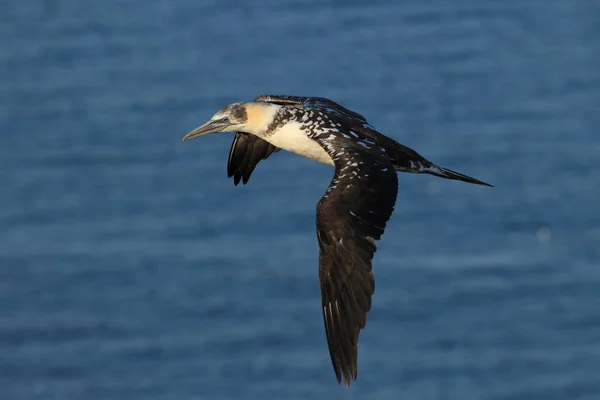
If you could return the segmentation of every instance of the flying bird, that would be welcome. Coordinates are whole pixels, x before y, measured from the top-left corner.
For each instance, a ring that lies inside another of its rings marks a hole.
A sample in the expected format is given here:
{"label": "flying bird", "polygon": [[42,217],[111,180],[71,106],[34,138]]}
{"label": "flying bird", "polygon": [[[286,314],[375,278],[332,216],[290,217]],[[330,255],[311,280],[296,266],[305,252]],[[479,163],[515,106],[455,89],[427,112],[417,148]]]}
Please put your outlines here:
{"label": "flying bird", "polygon": [[375,285],[372,269],[372,258],[394,208],[398,191],[397,172],[423,173],[485,186],[491,185],[432,163],[413,150],[380,133],[361,115],[326,98],[273,95],[263,95],[250,102],[239,102],[225,106],[208,121],[185,135],[183,141],[218,132],[236,132],[228,157],[227,172],[237,186],[240,181],[246,184],[258,163],[282,149],[334,167],[334,176],[322,199],[317,203],[316,218],[317,238],[319,246],[319,275],[324,323],[330,356],[338,384],[343,379],[346,387],[357,378],[358,339],[360,331],[365,325]]}

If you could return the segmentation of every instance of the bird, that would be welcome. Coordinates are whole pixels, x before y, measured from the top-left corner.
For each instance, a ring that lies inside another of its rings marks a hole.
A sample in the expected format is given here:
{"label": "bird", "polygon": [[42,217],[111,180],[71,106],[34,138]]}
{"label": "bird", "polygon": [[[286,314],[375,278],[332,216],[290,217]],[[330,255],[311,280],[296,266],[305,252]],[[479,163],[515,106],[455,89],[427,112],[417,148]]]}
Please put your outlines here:
{"label": "bird", "polygon": [[333,178],[316,208],[316,234],[319,247],[318,270],[320,284],[322,312],[330,358],[338,384],[343,380],[346,388],[358,377],[358,342],[360,331],[365,327],[375,288],[372,262],[378,243],[394,210],[398,191],[397,172],[428,174],[444,178],[493,187],[488,183],[436,165],[413,150],[380,133],[360,114],[348,109],[328,98],[281,95],[262,95],[249,102],[238,102],[227,105],[214,114],[209,121],[192,130],[183,137],[183,141],[218,132],[235,132],[227,163],[227,176],[233,177],[234,185],[247,184],[258,163],[282,149],[335,168]]}

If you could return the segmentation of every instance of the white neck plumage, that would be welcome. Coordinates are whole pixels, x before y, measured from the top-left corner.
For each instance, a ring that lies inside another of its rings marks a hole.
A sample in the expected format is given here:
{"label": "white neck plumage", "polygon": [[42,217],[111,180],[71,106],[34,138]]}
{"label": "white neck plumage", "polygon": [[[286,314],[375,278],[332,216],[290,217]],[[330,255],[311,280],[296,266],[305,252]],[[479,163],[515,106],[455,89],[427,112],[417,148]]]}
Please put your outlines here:
{"label": "white neck plumage", "polygon": [[266,103],[246,103],[246,109],[247,119],[245,128],[245,132],[258,136],[275,146],[285,150],[322,163],[333,165],[333,161],[323,148],[315,141],[307,136],[307,131],[300,129],[306,121],[290,120],[280,120],[281,124],[275,127],[271,126],[282,106]]}

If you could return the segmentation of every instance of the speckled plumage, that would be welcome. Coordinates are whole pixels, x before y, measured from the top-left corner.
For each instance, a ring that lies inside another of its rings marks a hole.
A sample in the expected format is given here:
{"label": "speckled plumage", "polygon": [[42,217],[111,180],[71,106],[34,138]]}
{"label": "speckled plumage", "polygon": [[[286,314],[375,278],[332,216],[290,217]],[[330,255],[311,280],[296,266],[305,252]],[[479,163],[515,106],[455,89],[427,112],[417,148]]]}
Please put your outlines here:
{"label": "speckled plumage", "polygon": [[236,103],[233,108],[220,110],[214,118],[230,117],[243,129],[237,131],[230,151],[227,168],[228,176],[233,178],[236,185],[241,181],[246,184],[258,163],[282,148],[314,160],[334,166],[335,170],[331,183],[317,206],[316,224],[319,247],[319,275],[322,298],[322,310],[330,356],[338,383],[343,379],[346,386],[357,377],[358,343],[360,331],[365,326],[375,285],[372,269],[372,258],[394,208],[398,190],[397,172],[426,173],[450,179],[491,186],[475,179],[435,165],[411,149],[377,132],[363,116],[326,98],[266,95],[260,96],[250,103]]}

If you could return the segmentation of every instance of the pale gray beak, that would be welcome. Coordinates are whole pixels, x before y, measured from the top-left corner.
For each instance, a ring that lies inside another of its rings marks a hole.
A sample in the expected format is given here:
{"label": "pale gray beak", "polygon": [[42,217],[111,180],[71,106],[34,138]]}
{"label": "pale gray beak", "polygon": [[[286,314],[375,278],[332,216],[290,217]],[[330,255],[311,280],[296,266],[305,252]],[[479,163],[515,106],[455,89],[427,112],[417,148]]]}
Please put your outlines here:
{"label": "pale gray beak", "polygon": [[211,120],[203,124],[186,134],[183,138],[184,141],[205,135],[220,132],[226,131],[226,130],[231,124],[222,120]]}

